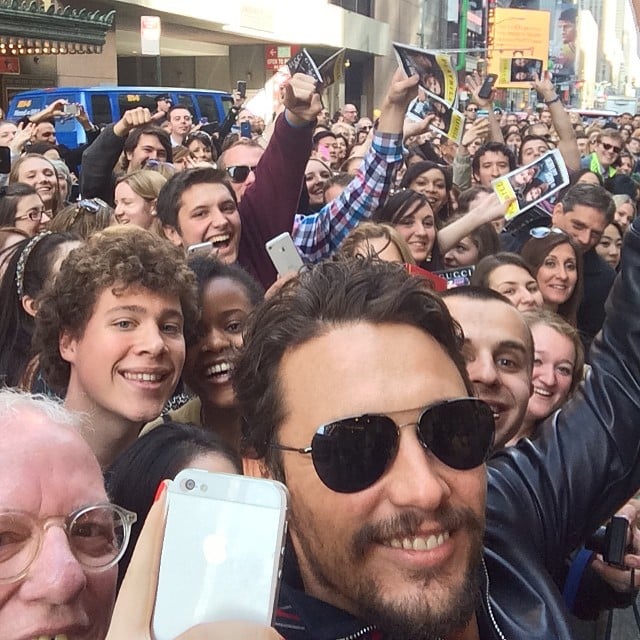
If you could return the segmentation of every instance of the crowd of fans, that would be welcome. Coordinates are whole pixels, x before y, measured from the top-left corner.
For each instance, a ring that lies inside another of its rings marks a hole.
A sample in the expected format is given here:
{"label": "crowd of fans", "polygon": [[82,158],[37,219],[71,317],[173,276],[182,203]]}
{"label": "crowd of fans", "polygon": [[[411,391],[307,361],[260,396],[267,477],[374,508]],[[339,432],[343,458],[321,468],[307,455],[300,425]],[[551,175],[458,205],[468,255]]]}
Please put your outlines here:
{"label": "crowd of fans", "polygon": [[[494,110],[492,98],[480,98],[481,76],[469,76],[465,129],[459,144],[433,131],[431,115],[418,122],[406,118],[410,102],[421,99],[417,79],[397,71],[374,120],[349,103],[331,117],[309,76],[295,74],[284,87],[281,108],[271,123],[248,111],[237,93],[226,120],[211,134],[199,129],[187,108],[159,95],[157,112],[137,107],[100,131],[79,109],[88,142],[77,150],[56,144],[55,124],[62,101],[16,123],[0,119],[0,145],[11,148],[11,173],[0,176],[0,373],[5,388],[57,398],[65,407],[8,391],[0,392],[3,427],[2,459],[15,458],[0,474],[0,509],[30,511],[40,520],[111,499],[132,540],[100,569],[34,614],[16,584],[30,584],[32,569],[5,577],[2,530],[0,540],[0,622],[2,638],[57,637],[77,625],[94,640],[107,638],[119,569],[118,589],[160,482],[191,466],[239,474],[245,457],[288,485],[292,495],[291,535],[297,559],[295,578],[285,576],[287,607],[279,609],[276,629],[290,639],[310,637],[314,618],[341,610],[373,626],[336,625],[335,637],[377,637],[373,625],[393,637],[430,637],[407,613],[407,627],[347,596],[352,583],[324,556],[347,535],[331,528],[326,506],[308,507],[301,488],[292,484],[301,471],[284,452],[277,459],[267,444],[297,407],[275,396],[306,387],[309,414],[328,401],[330,419],[352,414],[330,409],[336,383],[353,390],[361,381],[346,379],[358,368],[387,370],[392,396],[404,347],[384,331],[399,324],[431,327],[401,308],[380,310],[394,295],[426,300],[435,336],[442,349],[426,353],[436,364],[445,354],[461,367],[457,384],[489,405],[496,426],[492,452],[500,464],[518,465],[533,496],[527,518],[553,504],[562,521],[530,534],[540,555],[530,577],[527,551],[517,560],[546,612],[527,622],[536,598],[515,602],[518,583],[491,564],[480,584],[459,572],[478,592],[484,583],[492,632],[485,632],[476,598],[464,620],[447,610],[427,633],[444,634],[464,628],[474,610],[480,632],[479,637],[570,637],[567,608],[587,619],[610,607],[628,605],[636,596],[634,562],[640,567],[640,547],[631,550],[627,568],[613,568],[596,558],[582,576],[585,586],[572,603],[558,604],[575,553],[592,529],[618,509],[633,520],[638,506],[632,496],[639,486],[632,433],[602,446],[586,422],[631,431],[638,416],[633,384],[637,370],[637,286],[630,267],[638,268],[634,221],[640,195],[640,115],[626,114],[592,125],[564,107],[548,74],[531,83],[544,107],[522,113]],[[569,186],[507,222],[507,207],[490,188],[493,180],[558,148],[569,173]],[[288,231],[305,264],[300,274],[278,275],[265,250],[266,241]],[[114,616],[112,638],[138,638],[129,615],[145,580],[143,558]],[[488,498],[488,540],[501,539],[499,506],[520,499],[513,484]],[[346,363],[331,385],[322,365],[334,348],[317,325],[325,323],[346,333],[335,340]],[[64,497],[14,500],[3,475],[15,472],[33,492],[58,490]],[[550,433],[566,429],[577,444],[582,426],[587,440],[575,448],[599,453],[613,471],[564,451],[568,442]],[[360,320],[379,326],[369,351],[348,328]],[[55,607],[76,608],[92,622],[52,623]],[[334,609],[310,615],[292,592],[311,595]],[[452,283],[465,268],[471,273],[464,285],[432,294],[436,275]],[[618,299],[605,305],[619,270],[623,271]],[[404,525],[413,537],[430,535],[409,517]],[[305,352],[306,370],[290,380],[299,353]],[[439,366],[408,359],[407,371]],[[536,457],[551,465],[543,473],[530,470]],[[629,264],[620,261],[624,242],[629,242]],[[288,436],[293,446],[307,446],[303,436]],[[158,508],[154,506],[148,527],[158,527]],[[250,138],[239,135],[243,122],[250,122]],[[446,519],[452,531],[466,522]],[[613,460],[616,446],[627,466]],[[311,486],[308,500],[323,501]],[[577,517],[568,498],[581,503]],[[383,412],[405,412],[410,403]],[[122,514],[136,512],[136,525]]]}

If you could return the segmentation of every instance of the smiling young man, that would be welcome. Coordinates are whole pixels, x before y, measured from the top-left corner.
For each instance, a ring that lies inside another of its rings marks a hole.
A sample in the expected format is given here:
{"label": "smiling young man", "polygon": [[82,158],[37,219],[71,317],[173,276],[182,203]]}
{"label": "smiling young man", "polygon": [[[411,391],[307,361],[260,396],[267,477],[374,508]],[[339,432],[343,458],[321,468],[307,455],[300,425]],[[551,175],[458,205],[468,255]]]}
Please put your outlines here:
{"label": "smiling young man", "polygon": [[65,407],[84,413],[85,420],[82,432],[103,467],[107,467],[117,455],[136,439],[143,424],[156,418],[173,392],[180,376],[185,358],[185,330],[194,331],[197,318],[197,307],[194,276],[186,265],[182,254],[157,235],[133,226],[114,228],[93,236],[86,244],[72,252],[64,262],[52,288],[43,299],[36,320],[35,343],[46,382],[65,398]]}
{"label": "smiling young man", "polygon": [[496,450],[503,448],[521,427],[532,391],[533,345],[531,333],[520,312],[502,295],[492,290],[478,287],[460,287],[447,291],[444,297],[448,310],[461,327],[464,334],[463,354],[465,359],[467,373],[473,385],[475,395],[490,406],[494,414],[496,435],[494,446]]}
{"label": "smiling young man", "polygon": [[607,324],[594,350],[594,369],[607,371],[606,375],[591,374],[573,399],[542,427],[537,441],[526,440],[492,458],[485,466],[493,438],[492,409],[474,397],[461,354],[461,334],[444,306],[419,279],[413,278],[395,264],[366,262],[324,262],[299,275],[254,313],[233,382],[245,422],[245,472],[285,481],[290,493],[290,552],[285,563],[276,629],[288,639],[317,638],[492,640],[503,638],[573,638],[568,612],[552,579],[569,551],[611,515],[640,484],[640,446],[638,442],[640,355],[635,335],[640,328],[638,269],[640,265],[640,225],[634,224],[626,241],[625,274],[613,291]]}
{"label": "smiling young man", "polygon": [[[166,236],[176,245],[188,246],[209,241],[216,242],[212,252],[224,251],[222,257],[226,263],[237,261],[267,289],[278,277],[265,249],[265,242],[284,232],[291,232],[304,180],[304,172],[311,149],[311,139],[316,117],[323,107],[313,78],[297,73],[286,84],[284,102],[286,111],[277,118],[273,134],[264,152],[254,144],[238,144],[226,150],[219,165],[227,174],[226,186],[221,186],[221,176],[213,169],[196,169],[174,176],[161,191],[157,203],[158,216],[163,224]],[[224,207],[229,224],[220,224],[220,206]],[[230,207],[237,201],[237,210],[233,214]]]}

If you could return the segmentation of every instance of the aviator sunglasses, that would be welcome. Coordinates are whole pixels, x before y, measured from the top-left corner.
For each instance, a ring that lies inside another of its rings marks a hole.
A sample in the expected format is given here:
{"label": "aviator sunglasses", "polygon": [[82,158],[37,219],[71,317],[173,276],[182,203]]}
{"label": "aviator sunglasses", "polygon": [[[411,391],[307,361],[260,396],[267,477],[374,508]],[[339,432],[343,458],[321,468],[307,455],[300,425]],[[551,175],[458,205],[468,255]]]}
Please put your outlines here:
{"label": "aviator sunglasses", "polygon": [[397,454],[401,428],[415,424],[420,444],[445,465],[457,470],[469,470],[477,467],[485,462],[492,448],[495,428],[492,410],[485,402],[475,398],[461,398],[441,402],[425,407],[417,421],[399,425],[387,415],[371,414],[340,419],[318,427],[309,447],[299,448],[276,444],[269,445],[275,449],[311,455],[314,467],[321,481],[331,490],[342,493],[352,493],[361,491],[373,485],[383,476]]}
{"label": "aviator sunglasses", "polygon": [[226,171],[231,178],[234,183],[242,183],[246,181],[251,171],[255,172],[257,166],[237,165],[227,167]]}
{"label": "aviator sunglasses", "polygon": [[603,142],[600,143],[605,151],[609,151],[613,150],[613,152],[617,154],[621,152],[622,148],[618,146]]}

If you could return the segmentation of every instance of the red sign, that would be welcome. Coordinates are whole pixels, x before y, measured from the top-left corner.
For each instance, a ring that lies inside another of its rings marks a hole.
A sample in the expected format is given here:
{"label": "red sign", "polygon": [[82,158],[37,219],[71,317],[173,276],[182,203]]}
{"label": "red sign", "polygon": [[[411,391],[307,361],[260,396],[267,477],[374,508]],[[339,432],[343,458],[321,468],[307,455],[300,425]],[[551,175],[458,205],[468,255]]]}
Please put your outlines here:
{"label": "red sign", "polygon": [[273,45],[265,45],[265,66],[266,70],[276,71],[287,63],[287,61],[298,53],[300,49],[300,45],[287,45],[283,46]]}
{"label": "red sign", "polygon": [[20,75],[20,59],[16,56],[0,56],[0,74],[11,74]]}

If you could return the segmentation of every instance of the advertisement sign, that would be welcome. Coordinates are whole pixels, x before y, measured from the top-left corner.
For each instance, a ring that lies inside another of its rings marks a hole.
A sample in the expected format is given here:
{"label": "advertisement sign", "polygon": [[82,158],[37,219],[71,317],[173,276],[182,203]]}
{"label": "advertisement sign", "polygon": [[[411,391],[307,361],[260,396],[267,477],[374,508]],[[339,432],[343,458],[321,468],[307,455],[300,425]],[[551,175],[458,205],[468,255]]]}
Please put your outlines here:
{"label": "advertisement sign", "polygon": [[570,80],[576,76],[576,56],[578,29],[578,11],[575,5],[564,3],[555,6],[551,32],[551,55],[552,69],[554,76],[557,80]]}
{"label": "advertisement sign", "polygon": [[20,58],[17,56],[0,56],[0,74],[20,75]]}
{"label": "advertisement sign", "polygon": [[[526,69],[540,67],[546,70],[548,62],[549,48],[550,13],[546,11],[494,7],[489,9],[488,66],[488,72],[498,75],[497,87],[504,88],[511,87],[520,88],[529,86],[529,81],[512,81],[512,68],[519,66],[512,61],[525,62]],[[514,71],[513,77],[525,77]]]}

